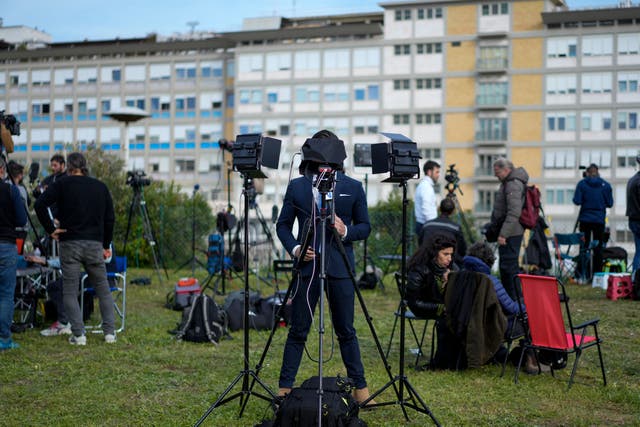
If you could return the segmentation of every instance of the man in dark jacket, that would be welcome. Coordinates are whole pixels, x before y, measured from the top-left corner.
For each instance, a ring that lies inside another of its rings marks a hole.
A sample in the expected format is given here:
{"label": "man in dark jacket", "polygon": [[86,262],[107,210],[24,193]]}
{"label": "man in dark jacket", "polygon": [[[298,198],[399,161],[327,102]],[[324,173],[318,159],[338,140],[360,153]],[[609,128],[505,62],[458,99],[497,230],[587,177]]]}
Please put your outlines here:
{"label": "man in dark jacket", "polygon": [[526,171],[522,167],[515,168],[512,162],[504,158],[499,158],[493,163],[494,175],[500,180],[500,187],[495,197],[491,220],[499,229],[497,241],[499,248],[499,262],[500,276],[505,289],[512,299],[516,300],[515,283],[515,277],[519,271],[519,255],[523,237],[524,229],[519,221],[524,202],[525,192],[529,177]]}
{"label": "man in dark jacket", "polygon": [[[626,215],[629,219],[629,228],[632,232],[634,236],[635,248],[635,254],[633,260],[633,270],[634,272],[640,268],[640,172],[638,172],[628,181],[627,188],[627,200]],[[636,157],[636,161],[640,166],[640,155]]]}
{"label": "man in dark jacket", "polygon": [[606,209],[613,206],[613,202],[612,189],[610,184],[599,176],[597,165],[591,164],[587,169],[584,178],[577,184],[573,199],[573,203],[581,207],[578,218],[580,232],[584,233],[585,243],[585,248],[589,247],[592,240],[598,242],[593,251],[593,259],[591,271],[584,271],[585,275],[584,279],[591,279],[593,272],[601,271],[602,265],[602,260],[603,236],[605,227]]}
{"label": "man in dark jacket", "polygon": [[[88,281],[94,285],[99,301],[105,342],[113,344],[116,340],[113,301],[109,287],[104,259],[111,258],[110,244],[112,240],[115,220],[112,199],[108,189],[105,184],[96,179],[86,176],[88,172],[85,157],[80,153],[71,153],[68,157],[68,175],[58,179],[36,200],[35,209],[40,222],[51,237],[60,241],[60,257],[63,274],[63,296],[65,311],[71,324],[72,335],[68,341],[73,345],[86,345],[86,340],[82,315],[78,302],[78,287],[83,267],[88,275]],[[56,203],[58,211],[57,218],[59,225],[53,223],[48,214],[48,208]]]}

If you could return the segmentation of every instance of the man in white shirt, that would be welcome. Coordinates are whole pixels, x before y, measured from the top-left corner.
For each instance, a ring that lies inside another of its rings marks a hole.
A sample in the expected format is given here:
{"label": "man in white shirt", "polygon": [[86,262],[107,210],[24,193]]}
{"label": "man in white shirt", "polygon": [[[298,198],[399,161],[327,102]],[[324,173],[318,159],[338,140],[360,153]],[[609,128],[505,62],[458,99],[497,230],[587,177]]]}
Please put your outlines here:
{"label": "man in white shirt", "polygon": [[419,184],[416,189],[414,201],[415,225],[415,232],[418,238],[419,245],[422,245],[421,230],[424,224],[428,221],[434,219],[438,216],[437,207],[437,202],[434,187],[438,180],[440,175],[440,165],[436,162],[432,160],[428,160],[423,166],[424,178]]}

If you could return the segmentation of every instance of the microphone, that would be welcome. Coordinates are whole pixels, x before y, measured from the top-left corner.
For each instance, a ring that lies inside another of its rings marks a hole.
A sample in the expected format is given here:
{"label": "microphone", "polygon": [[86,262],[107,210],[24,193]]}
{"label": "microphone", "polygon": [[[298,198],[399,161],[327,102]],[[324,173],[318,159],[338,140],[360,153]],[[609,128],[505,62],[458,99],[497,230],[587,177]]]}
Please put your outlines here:
{"label": "microphone", "polygon": [[30,182],[34,182],[37,178],[39,173],[39,170],[40,166],[38,162],[32,162],[29,169],[28,175]]}
{"label": "microphone", "polygon": [[277,205],[273,205],[272,208],[272,213],[271,218],[273,223],[276,223],[278,218],[278,212],[279,210]]}

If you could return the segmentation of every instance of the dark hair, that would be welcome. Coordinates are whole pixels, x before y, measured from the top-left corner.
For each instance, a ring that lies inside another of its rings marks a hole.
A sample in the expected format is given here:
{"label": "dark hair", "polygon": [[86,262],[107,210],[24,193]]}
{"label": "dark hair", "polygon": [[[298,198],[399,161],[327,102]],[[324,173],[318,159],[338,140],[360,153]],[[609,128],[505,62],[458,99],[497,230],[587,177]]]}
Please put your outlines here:
{"label": "dark hair", "polygon": [[325,129],[324,129],[315,133],[312,137],[314,139],[330,139],[339,140],[339,138],[332,131]]}
{"label": "dark hair", "polygon": [[432,160],[429,160],[424,164],[423,169],[425,176],[429,170],[432,170],[436,168],[440,168],[440,165],[436,162]]}
{"label": "dark hair", "polygon": [[441,214],[448,217],[449,216],[455,211],[455,204],[451,198],[450,197],[446,197],[441,201],[440,206],[440,210]]}
{"label": "dark hair", "polygon": [[67,156],[68,164],[68,171],[71,172],[75,170],[80,170],[83,175],[87,175],[88,171],[86,159],[81,153],[77,152],[73,152]]}
{"label": "dark hair", "polygon": [[59,154],[55,154],[51,157],[50,162],[56,161],[54,162],[65,165],[65,159],[63,155]]}
{"label": "dark hair", "polygon": [[409,260],[407,264],[407,268],[410,269],[422,264],[426,264],[435,259],[440,251],[447,248],[456,248],[456,241],[448,235],[436,233],[425,239],[422,244]]}
{"label": "dark hair", "polygon": [[477,242],[467,249],[467,255],[475,257],[479,259],[483,262],[490,267],[494,264],[496,258],[492,249],[487,243],[483,242]]}
{"label": "dark hair", "polygon": [[11,177],[14,178],[19,174],[23,173],[24,171],[24,166],[12,160],[8,162],[7,168],[8,172]]}

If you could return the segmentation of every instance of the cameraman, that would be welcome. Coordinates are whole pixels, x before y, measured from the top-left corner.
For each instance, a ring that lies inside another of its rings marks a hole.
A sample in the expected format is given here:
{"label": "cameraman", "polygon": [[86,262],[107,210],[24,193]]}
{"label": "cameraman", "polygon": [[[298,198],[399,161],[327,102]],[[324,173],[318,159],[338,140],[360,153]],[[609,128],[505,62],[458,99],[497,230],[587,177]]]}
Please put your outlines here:
{"label": "cameraman", "polygon": [[422,242],[422,228],[427,221],[435,219],[438,215],[437,208],[437,201],[434,187],[438,180],[440,175],[440,165],[436,162],[432,160],[428,160],[423,166],[424,176],[416,188],[414,200],[415,228],[415,232],[418,237],[418,242],[420,246]]}

